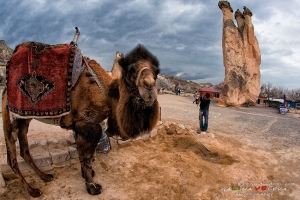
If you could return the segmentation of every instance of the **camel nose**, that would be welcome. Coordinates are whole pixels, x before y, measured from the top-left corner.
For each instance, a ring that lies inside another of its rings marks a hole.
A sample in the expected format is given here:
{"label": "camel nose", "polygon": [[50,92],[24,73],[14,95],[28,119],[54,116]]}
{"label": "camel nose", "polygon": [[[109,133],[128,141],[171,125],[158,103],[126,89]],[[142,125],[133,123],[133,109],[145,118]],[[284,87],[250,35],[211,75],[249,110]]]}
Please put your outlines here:
{"label": "camel nose", "polygon": [[143,81],[143,85],[145,89],[150,90],[151,90],[155,87],[156,83],[155,85],[155,80],[154,79],[150,77],[146,77]]}

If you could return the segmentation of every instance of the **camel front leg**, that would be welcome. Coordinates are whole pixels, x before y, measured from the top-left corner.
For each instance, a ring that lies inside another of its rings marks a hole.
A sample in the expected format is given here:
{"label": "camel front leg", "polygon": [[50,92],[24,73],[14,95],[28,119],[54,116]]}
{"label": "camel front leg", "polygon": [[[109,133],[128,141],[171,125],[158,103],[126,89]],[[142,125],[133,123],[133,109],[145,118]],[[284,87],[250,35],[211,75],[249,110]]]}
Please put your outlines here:
{"label": "camel front leg", "polygon": [[100,194],[102,189],[101,185],[98,184],[93,182],[94,171],[92,169],[92,162],[94,161],[94,157],[95,149],[97,145],[102,133],[102,129],[100,125],[101,124],[94,124],[82,122],[77,122],[75,126],[76,141],[79,158],[81,165],[82,175],[85,179],[86,183],[86,187],[89,194],[94,195]]}

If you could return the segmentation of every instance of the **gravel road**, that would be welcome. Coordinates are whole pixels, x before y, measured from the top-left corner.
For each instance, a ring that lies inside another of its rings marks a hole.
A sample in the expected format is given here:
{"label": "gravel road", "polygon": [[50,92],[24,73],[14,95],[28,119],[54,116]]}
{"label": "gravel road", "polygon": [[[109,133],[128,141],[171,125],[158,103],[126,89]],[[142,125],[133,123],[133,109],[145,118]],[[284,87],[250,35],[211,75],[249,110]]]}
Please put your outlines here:
{"label": "gravel road", "polygon": [[[233,136],[238,140],[243,140],[249,145],[259,147],[263,145],[266,148],[277,148],[275,149],[286,147],[300,146],[300,115],[293,114],[295,112],[290,112],[285,115],[279,114],[275,108],[265,107],[261,105],[252,106],[248,108],[244,107],[240,108],[224,107],[217,106],[217,100],[212,100],[211,103],[209,113],[209,125],[208,132],[225,136]],[[177,123],[182,123],[191,126],[196,129],[199,128],[198,111],[199,107],[192,103],[193,97],[189,96],[185,97],[168,94],[159,94],[159,100],[161,107],[161,116],[162,120],[173,121],[176,119]]]}

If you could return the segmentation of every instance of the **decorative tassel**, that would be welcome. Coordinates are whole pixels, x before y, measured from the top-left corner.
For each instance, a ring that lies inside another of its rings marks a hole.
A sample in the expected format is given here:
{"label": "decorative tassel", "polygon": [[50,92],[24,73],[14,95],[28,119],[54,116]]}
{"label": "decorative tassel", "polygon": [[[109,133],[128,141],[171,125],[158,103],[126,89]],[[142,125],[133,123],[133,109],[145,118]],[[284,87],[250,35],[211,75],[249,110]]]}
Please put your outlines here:
{"label": "decorative tassel", "polygon": [[92,72],[87,71],[86,74],[87,78],[88,77],[94,76],[90,73]]}
{"label": "decorative tassel", "polygon": [[95,79],[91,77],[90,79],[90,83],[95,83],[96,82]]}

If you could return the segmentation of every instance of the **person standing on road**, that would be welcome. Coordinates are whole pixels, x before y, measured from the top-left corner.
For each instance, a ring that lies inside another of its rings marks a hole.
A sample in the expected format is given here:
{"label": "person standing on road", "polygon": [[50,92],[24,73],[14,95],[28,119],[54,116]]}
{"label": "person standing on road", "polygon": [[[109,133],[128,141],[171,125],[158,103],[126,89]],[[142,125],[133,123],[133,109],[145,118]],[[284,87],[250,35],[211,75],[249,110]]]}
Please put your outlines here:
{"label": "person standing on road", "polygon": [[196,102],[197,105],[198,96],[198,92],[196,90],[194,94],[195,95],[193,95],[195,99],[193,102],[194,104]]}
{"label": "person standing on road", "polygon": [[[205,133],[208,127],[208,117],[209,113],[210,99],[210,95],[211,94],[207,93],[205,95],[200,97],[200,105],[199,114],[200,126],[200,130]],[[203,121],[204,119],[204,123]]]}

